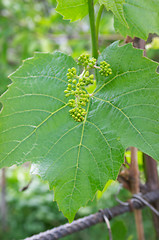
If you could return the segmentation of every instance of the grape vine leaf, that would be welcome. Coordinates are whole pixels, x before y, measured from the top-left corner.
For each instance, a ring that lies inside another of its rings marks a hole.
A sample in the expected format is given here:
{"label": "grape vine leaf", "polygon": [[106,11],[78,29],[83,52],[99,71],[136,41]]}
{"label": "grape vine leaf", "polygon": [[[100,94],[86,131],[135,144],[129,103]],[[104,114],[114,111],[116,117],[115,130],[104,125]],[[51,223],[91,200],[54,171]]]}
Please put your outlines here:
{"label": "grape vine leaf", "polygon": [[131,0],[125,0],[125,4],[123,4],[124,15],[129,27],[128,29],[124,24],[123,25],[115,15],[114,21],[114,25],[115,29],[121,33],[122,35],[126,37],[128,35],[132,37],[137,37],[141,38],[145,40],[148,38],[148,34],[151,33],[155,33],[159,34],[159,0]]}
{"label": "grape vine leaf", "polygon": [[128,25],[124,16],[123,7],[124,2],[125,4],[125,0],[99,0],[100,5],[101,4],[104,4],[106,8],[109,12],[110,9],[116,17],[121,23],[122,24],[126,27],[128,27]]}
{"label": "grape vine leaf", "polygon": [[[159,34],[159,0],[130,0],[96,0],[95,3],[98,1],[100,4],[104,4],[107,9],[112,11],[114,15],[114,25],[115,29],[121,33],[125,37],[128,35],[132,37],[138,37],[146,40],[149,33],[155,33]],[[88,0],[79,0],[75,1],[65,0],[58,0],[58,5],[56,9],[58,12],[64,16],[64,19],[70,19],[71,21],[75,21],[81,19],[88,14]]]}
{"label": "grape vine leaf", "polygon": [[[88,0],[74,0],[76,1],[68,0],[57,0],[58,4],[56,10],[58,12],[62,15],[63,15],[64,19],[68,19],[72,21],[75,21],[81,19],[87,15],[88,13]],[[97,1],[98,0],[95,0],[95,4]]]}
{"label": "grape vine leaf", "polygon": [[14,73],[10,76],[13,82],[6,93],[1,96],[1,101],[3,105],[3,109],[0,115],[0,167],[10,166],[14,164],[21,164],[29,160],[33,163],[32,168],[33,173],[38,174],[45,180],[49,182],[51,189],[54,188],[54,197],[65,216],[72,221],[77,211],[81,206],[85,206],[88,200],[93,198],[97,190],[102,190],[109,179],[115,180],[117,176],[124,157],[124,150],[130,146],[134,146],[158,160],[159,156],[159,74],[155,73],[158,64],[142,56],[142,50],[134,49],[131,44],[119,47],[117,42],[106,48],[99,58],[99,61],[104,60],[111,64],[113,74],[106,78],[102,77],[97,73],[98,81],[96,89],[90,98],[87,108],[87,114],[84,121],[80,123],[74,121],[69,112],[70,107],[66,104],[68,100],[63,93],[67,86],[67,68],[76,67],[79,72],[78,66],[72,58],[64,54],[57,52],[53,54],[45,53],[36,53],[34,57],[25,61],[23,65]]}

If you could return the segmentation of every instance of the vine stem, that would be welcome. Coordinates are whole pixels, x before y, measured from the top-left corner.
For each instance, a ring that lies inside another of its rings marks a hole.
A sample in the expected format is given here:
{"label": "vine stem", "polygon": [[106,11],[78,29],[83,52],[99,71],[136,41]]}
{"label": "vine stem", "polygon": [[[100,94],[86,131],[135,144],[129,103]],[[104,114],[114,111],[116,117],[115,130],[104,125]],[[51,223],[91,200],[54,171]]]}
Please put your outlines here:
{"label": "vine stem", "polygon": [[[159,189],[159,180],[157,168],[157,163],[154,159],[149,156],[145,154],[144,155],[144,168],[146,180],[146,184],[149,190],[155,190]],[[145,41],[139,38],[135,38],[133,42],[134,46],[137,48],[144,49],[143,55],[146,57],[146,51],[145,47],[146,43]],[[153,219],[155,231],[156,233],[156,239],[159,239],[159,217],[155,214],[152,212]],[[159,201],[155,201],[153,205],[159,212]]]}
{"label": "vine stem", "polygon": [[7,227],[7,212],[6,197],[6,175],[5,168],[2,169],[1,180],[1,189],[2,187],[1,194],[1,209],[2,221],[1,226],[2,224],[2,230],[5,231],[6,231]]}
{"label": "vine stem", "polygon": [[91,32],[92,48],[92,57],[97,58],[98,58],[98,43],[96,33],[95,21],[94,8],[94,1],[92,0],[88,0],[88,6],[89,16],[90,26]]}
{"label": "vine stem", "polygon": [[102,13],[104,9],[104,5],[103,3],[100,7],[100,9],[99,9],[96,21],[96,31],[97,45],[98,43],[99,29],[99,26],[101,18]]}
{"label": "vine stem", "polygon": [[[133,147],[131,147],[131,156],[130,173],[130,185],[132,194],[138,194],[140,192],[139,175],[138,163],[137,156],[137,148]],[[136,226],[138,236],[138,240],[144,240],[144,232],[142,220],[142,214],[141,210],[137,210],[135,209],[134,211]]]}
{"label": "vine stem", "polygon": [[[149,156],[145,154],[144,155],[144,160],[145,172],[146,182],[148,189],[152,189],[156,190],[159,189],[159,180],[157,168],[157,163],[154,159]],[[156,234],[156,239],[159,239],[159,217],[155,214],[152,211],[152,214],[154,225],[155,230]],[[155,201],[153,205],[155,208],[155,209],[159,211],[159,201]]]}

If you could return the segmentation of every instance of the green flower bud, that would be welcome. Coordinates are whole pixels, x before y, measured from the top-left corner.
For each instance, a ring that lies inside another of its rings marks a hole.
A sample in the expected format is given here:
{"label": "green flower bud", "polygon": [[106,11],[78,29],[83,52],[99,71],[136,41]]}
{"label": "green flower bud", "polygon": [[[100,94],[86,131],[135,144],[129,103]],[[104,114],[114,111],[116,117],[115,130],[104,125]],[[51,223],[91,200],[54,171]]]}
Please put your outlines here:
{"label": "green flower bud", "polygon": [[86,106],[86,103],[85,102],[81,102],[82,107],[83,106]]}
{"label": "green flower bud", "polygon": [[71,82],[74,84],[78,83],[77,82],[75,79]]}
{"label": "green flower bud", "polygon": [[76,72],[76,68],[74,67],[73,66],[71,70],[74,72]]}
{"label": "green flower bud", "polygon": [[86,71],[85,76],[86,77],[90,76],[89,75],[89,71]]}
{"label": "green flower bud", "polygon": [[92,73],[89,77],[89,79],[93,80],[94,79],[94,75]]}

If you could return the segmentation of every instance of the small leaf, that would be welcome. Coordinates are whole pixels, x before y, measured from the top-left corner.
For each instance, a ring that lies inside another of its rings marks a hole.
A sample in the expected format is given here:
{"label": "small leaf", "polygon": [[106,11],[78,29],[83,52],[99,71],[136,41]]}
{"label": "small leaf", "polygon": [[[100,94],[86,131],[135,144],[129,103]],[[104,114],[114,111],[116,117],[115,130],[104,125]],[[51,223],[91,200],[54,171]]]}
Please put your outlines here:
{"label": "small leaf", "polygon": [[51,189],[54,188],[55,199],[58,203],[59,207],[67,218],[72,221],[77,211],[81,206],[85,206],[88,201],[93,198],[98,189],[102,191],[107,181],[116,179],[121,165],[123,161],[125,149],[130,146],[134,146],[158,160],[159,156],[159,74],[155,73],[158,64],[144,57],[142,50],[134,49],[131,44],[119,47],[117,42],[106,48],[99,58],[98,62],[104,61],[108,62],[111,66],[113,74],[106,77],[102,77],[98,74],[98,81],[96,90],[91,95],[87,108],[87,115],[84,121],[80,123],[73,120],[69,113],[69,109],[64,92],[67,86],[67,69],[75,67],[79,75],[78,67],[75,61],[70,57],[61,53],[48,54],[40,53],[35,54],[34,58],[28,59],[11,77],[13,82],[6,93],[2,95],[1,100],[3,107],[0,117],[0,167],[9,166],[16,164],[21,164],[27,161],[33,162],[32,171],[40,175],[44,180],[48,180]]}
{"label": "small leaf", "polygon": [[126,37],[128,35],[132,37],[138,37],[146,40],[148,38],[148,34],[151,33],[155,33],[159,34],[159,0],[151,0],[153,1],[147,0],[125,0],[125,4],[123,5],[124,13],[125,18],[128,24],[129,28],[127,28],[115,15],[115,20],[114,25],[116,30],[120,32],[122,35]]}
{"label": "small leaf", "polygon": [[[78,0],[74,1],[70,0],[57,0],[58,4],[56,11],[63,15],[64,19],[68,19],[72,21],[75,21],[81,19],[87,15],[88,13],[88,0]],[[95,0],[95,4],[97,1],[98,0]]]}
{"label": "small leaf", "polygon": [[114,186],[112,185],[117,183],[116,182],[112,180],[109,180],[106,184],[103,190],[104,191],[98,191],[97,194],[97,199],[100,199],[107,190],[110,186],[110,188]]}
{"label": "small leaf", "polygon": [[101,4],[104,4],[106,8],[109,12],[110,9],[116,17],[121,23],[122,24],[126,27],[128,27],[128,25],[124,16],[123,7],[124,2],[125,4],[125,0],[99,0],[100,5]]}

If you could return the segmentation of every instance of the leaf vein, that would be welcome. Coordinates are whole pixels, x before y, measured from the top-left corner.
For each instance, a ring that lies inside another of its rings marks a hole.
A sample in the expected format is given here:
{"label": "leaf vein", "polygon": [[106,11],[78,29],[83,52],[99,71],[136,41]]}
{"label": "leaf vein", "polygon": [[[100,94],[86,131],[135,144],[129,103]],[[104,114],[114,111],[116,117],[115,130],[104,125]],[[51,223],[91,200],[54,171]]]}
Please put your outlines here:
{"label": "leaf vein", "polygon": [[121,112],[123,116],[124,115],[126,117],[130,124],[134,129],[140,136],[149,147],[151,148],[155,155],[157,157],[156,153],[152,147],[147,141],[141,133],[134,125],[131,121],[129,117],[119,108],[113,104],[109,101],[104,100],[96,97],[95,96],[93,97],[99,100],[107,103],[113,107],[114,108]]}
{"label": "leaf vein", "polygon": [[77,156],[77,161],[76,165],[75,178],[74,185],[72,189],[71,197],[69,203],[69,213],[71,210],[71,204],[72,198],[74,191],[77,178],[77,174],[79,165],[79,158],[82,142],[84,133],[85,125],[87,117],[89,107],[90,103],[90,98],[89,101],[87,109],[87,113],[84,120],[83,125],[81,136],[79,147],[78,153]]}
{"label": "leaf vein", "polygon": [[[100,133],[104,139],[106,143],[109,148],[110,152],[110,157],[113,164],[112,152],[111,147],[108,141],[102,132],[98,127],[97,125],[87,120],[87,122],[91,124],[96,127],[96,128]],[[114,174],[114,165],[113,167],[113,176]]]}
{"label": "leaf vein", "polygon": [[137,73],[138,72],[148,70],[146,69],[137,69],[139,70],[135,70],[129,71],[116,75],[111,79],[107,82],[102,85],[99,89],[96,89],[98,90],[94,92],[93,96],[97,93],[103,88],[109,84],[114,80],[118,78],[119,77],[123,76],[130,73]]}
{"label": "leaf vein", "polygon": [[56,113],[60,111],[62,109],[66,107],[68,105],[65,105],[63,106],[50,114],[47,118],[38,125],[32,132],[21,141],[20,141],[18,145],[9,152],[7,154],[1,161],[2,162],[13,152],[25,141],[33,135],[37,130],[42,125]]}
{"label": "leaf vein", "polygon": [[67,103],[65,102],[60,99],[53,96],[51,96],[43,94],[38,94],[30,93],[32,94],[27,94],[16,96],[11,98],[7,98],[2,101],[5,101],[15,99],[25,97],[27,97],[30,96],[28,97],[32,96],[30,97],[35,96],[39,96],[52,98],[61,102],[65,104]]}
{"label": "leaf vein", "polygon": [[33,76],[21,77],[23,76],[19,77],[15,77],[13,78],[22,79],[35,78],[39,78],[44,77],[54,79],[56,79],[63,82],[68,83],[68,82],[64,80],[54,76],[41,75],[39,76]]}

